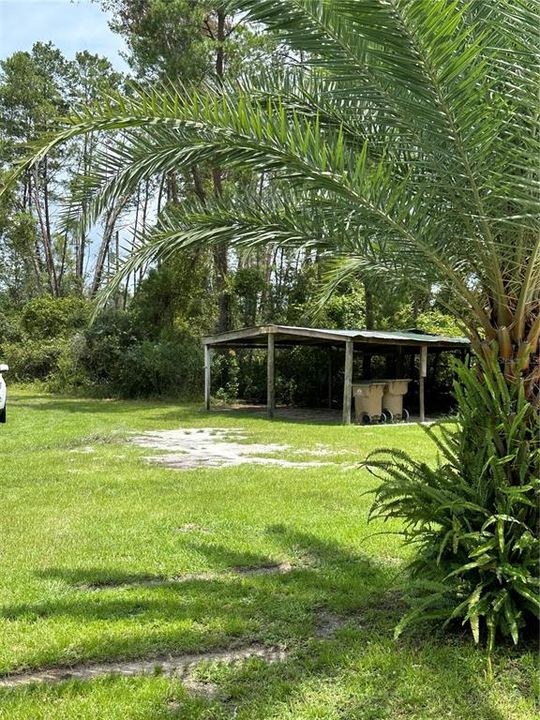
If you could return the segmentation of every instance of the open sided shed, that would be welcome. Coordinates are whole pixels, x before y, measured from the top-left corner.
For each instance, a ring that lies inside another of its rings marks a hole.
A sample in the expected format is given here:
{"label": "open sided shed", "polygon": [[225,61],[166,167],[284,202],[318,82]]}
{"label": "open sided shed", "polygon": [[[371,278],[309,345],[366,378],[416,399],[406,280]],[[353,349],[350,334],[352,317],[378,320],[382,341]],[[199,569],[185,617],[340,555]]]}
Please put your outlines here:
{"label": "open sided shed", "polygon": [[419,389],[420,421],[425,420],[425,379],[427,372],[427,356],[429,351],[467,351],[470,343],[466,338],[456,338],[412,332],[388,332],[384,331],[324,329],[278,325],[265,325],[204,337],[203,342],[205,353],[205,402],[207,410],[210,410],[211,374],[211,358],[213,349],[248,348],[260,348],[267,349],[267,410],[269,419],[275,415],[275,349],[300,345],[316,347],[341,348],[345,350],[344,367],[343,424],[351,424],[351,404],[354,354],[356,350],[377,354],[388,354],[399,349],[418,354],[420,358],[419,367]]}

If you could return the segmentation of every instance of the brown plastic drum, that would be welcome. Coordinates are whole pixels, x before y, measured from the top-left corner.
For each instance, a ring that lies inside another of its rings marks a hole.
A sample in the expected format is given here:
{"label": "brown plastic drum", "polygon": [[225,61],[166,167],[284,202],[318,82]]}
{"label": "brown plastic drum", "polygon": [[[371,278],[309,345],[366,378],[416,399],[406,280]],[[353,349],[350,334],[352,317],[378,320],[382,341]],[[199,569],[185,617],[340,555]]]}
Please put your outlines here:
{"label": "brown plastic drum", "polygon": [[386,383],[379,381],[367,381],[360,383],[352,384],[352,392],[355,403],[356,422],[360,422],[365,414],[371,418],[379,418],[382,414],[382,399]]}
{"label": "brown plastic drum", "polygon": [[382,401],[382,408],[390,412],[395,417],[401,417],[403,414],[403,400],[404,396],[407,392],[410,379],[389,379],[385,381],[385,386]]}

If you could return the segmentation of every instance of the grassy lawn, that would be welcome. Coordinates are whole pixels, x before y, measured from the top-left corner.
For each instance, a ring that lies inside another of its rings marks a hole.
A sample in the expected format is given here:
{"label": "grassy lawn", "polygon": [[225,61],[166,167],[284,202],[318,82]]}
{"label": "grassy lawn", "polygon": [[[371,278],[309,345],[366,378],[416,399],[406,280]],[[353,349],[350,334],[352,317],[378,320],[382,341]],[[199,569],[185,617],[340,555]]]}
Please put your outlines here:
{"label": "grassy lawn", "polygon": [[[193,427],[241,428],[249,432],[249,441],[286,443],[299,452],[327,445],[342,462],[360,460],[371,448],[395,444],[430,460],[435,452],[418,427],[349,427],[268,421],[254,417],[216,413],[209,417],[196,406],[55,398],[12,392],[8,424],[0,427],[1,500],[0,673],[115,659],[150,658],[164,654],[237,647],[253,642],[288,650],[287,660],[271,664],[255,658],[236,665],[210,664],[199,667],[200,678],[217,686],[214,698],[188,692],[181,681],[160,675],[130,678],[110,677],[0,690],[0,718],[41,720],[222,719],[339,720],[429,719],[498,720],[535,718],[535,653],[504,647],[496,653],[494,681],[485,680],[483,654],[475,649],[467,634],[449,637],[429,627],[395,642],[391,632],[402,610],[398,591],[400,567],[408,552],[396,534],[372,534],[382,528],[366,524],[373,480],[365,471],[334,466],[300,469],[244,465],[238,468],[179,471],[146,464],[142,457],[150,452],[124,442],[131,431]],[[229,573],[230,568],[286,562],[293,564],[293,572],[252,576]],[[319,637],[316,631],[323,612],[343,620],[332,637]],[[166,579],[209,571],[216,575],[175,584]]]}

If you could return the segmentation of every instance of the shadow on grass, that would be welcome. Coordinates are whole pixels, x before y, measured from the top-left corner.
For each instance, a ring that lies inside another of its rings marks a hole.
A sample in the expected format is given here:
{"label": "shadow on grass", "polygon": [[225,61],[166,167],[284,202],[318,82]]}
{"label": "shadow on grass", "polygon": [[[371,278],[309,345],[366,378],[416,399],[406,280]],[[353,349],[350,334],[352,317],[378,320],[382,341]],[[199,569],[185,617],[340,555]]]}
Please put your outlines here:
{"label": "shadow on grass", "polygon": [[192,573],[180,571],[174,577],[148,573],[133,573],[125,572],[116,568],[88,568],[73,570],[62,568],[53,568],[36,573],[46,580],[53,578],[59,580],[80,590],[97,589],[112,589],[120,587],[142,587],[152,585],[176,585],[206,579],[202,576],[207,576],[207,580],[219,579],[220,572],[224,579],[228,578],[227,571],[237,572],[241,574],[244,570],[276,567],[277,563],[265,555],[252,553],[244,551],[238,552],[222,546],[213,546],[201,545],[193,542],[185,541],[184,546],[189,547],[213,561],[217,569]]}
{"label": "shadow on grass", "polygon": [[[210,545],[186,539],[185,545],[206,558],[210,567],[219,568],[208,572],[208,578],[191,577],[180,569],[177,574],[182,582],[157,574],[127,572],[114,568],[51,568],[38,573],[45,580],[60,580],[70,592],[55,600],[4,607],[1,614],[6,618],[13,620],[35,615],[43,619],[70,616],[91,622],[96,619],[120,620],[127,615],[144,613],[165,618],[170,614],[171,621],[191,617],[198,621],[192,611],[194,605],[207,616],[255,620],[261,625],[255,638],[262,641],[273,621],[280,621],[292,614],[302,616],[302,623],[323,607],[346,612],[354,612],[369,599],[379,596],[389,583],[381,569],[364,556],[351,554],[335,543],[323,541],[305,533],[299,533],[282,526],[272,526],[266,530],[280,545],[287,556],[299,560],[290,572],[262,575],[241,574],[243,569],[275,566],[275,558],[248,552],[237,552],[226,546],[214,543]],[[111,645],[107,641],[99,658],[106,658],[111,652]],[[285,631],[278,639],[287,643],[286,627],[281,629]],[[243,599],[237,607],[229,603]],[[240,571],[237,577],[226,570]]]}
{"label": "shadow on grass", "polygon": [[[208,414],[201,402],[193,401],[181,404],[173,399],[134,399],[130,400],[118,399],[42,395],[20,396],[15,395],[11,401],[14,408],[22,408],[39,411],[90,414],[120,415],[138,410],[165,410],[160,415],[152,415],[151,420],[172,420],[176,419],[185,421],[195,418],[211,418],[216,416],[236,419],[268,421],[265,406],[229,407],[214,407]],[[287,407],[276,409],[275,421],[296,424],[313,424],[325,426],[333,426],[341,424],[341,412],[326,409],[292,408]]]}
{"label": "shadow on grass", "polygon": [[[285,407],[279,407],[275,410],[273,422],[281,422],[295,424],[310,424],[324,426],[334,426],[342,424],[342,412],[323,408]],[[268,421],[266,407],[263,405],[259,406],[235,407],[220,406],[212,408],[208,416],[216,415],[240,419],[259,420]]]}
{"label": "shadow on grass", "polygon": [[[399,597],[391,588],[391,573],[363,556],[349,552],[340,545],[284,526],[266,528],[286,556],[299,559],[299,566],[286,574],[247,576],[217,575],[206,580],[196,579],[174,584],[159,575],[126,573],[120,569],[94,568],[79,569],[53,568],[42,573],[45,579],[64,583],[64,594],[56,600],[5,607],[2,614],[7,619],[37,623],[73,621],[82,628],[104,622],[101,634],[94,635],[86,648],[84,634],[74,640],[80,656],[68,655],[70,664],[91,660],[126,659],[260,642],[287,648],[291,655],[286,662],[269,666],[256,659],[237,666],[209,668],[206,672],[220,687],[219,699],[193,702],[180,694],[190,718],[209,717],[211,703],[247,718],[272,718],[287,705],[319,703],[322,716],[367,720],[437,717],[424,708],[439,703],[454,717],[482,720],[503,720],[505,716],[492,705],[482,680],[482,657],[462,638],[448,642],[426,634],[396,643],[392,637],[393,628],[403,609]],[[270,566],[275,560],[258,554],[238,553],[220,544],[205,545],[186,540],[186,544],[207,558],[211,567]],[[323,612],[331,612],[343,620],[334,637],[320,639],[315,632]],[[32,693],[61,693],[62,689],[33,688]],[[38,659],[28,659],[28,665],[34,665]],[[55,664],[63,664],[61,654]],[[87,692],[78,687],[71,692]]]}
{"label": "shadow on grass", "polygon": [[24,396],[24,398],[15,397],[10,401],[14,408],[23,408],[36,411],[78,413],[85,414],[122,414],[128,412],[132,413],[137,410],[167,409],[180,415],[190,416],[203,414],[203,410],[196,403],[179,405],[173,401],[104,399],[57,397],[33,397]]}

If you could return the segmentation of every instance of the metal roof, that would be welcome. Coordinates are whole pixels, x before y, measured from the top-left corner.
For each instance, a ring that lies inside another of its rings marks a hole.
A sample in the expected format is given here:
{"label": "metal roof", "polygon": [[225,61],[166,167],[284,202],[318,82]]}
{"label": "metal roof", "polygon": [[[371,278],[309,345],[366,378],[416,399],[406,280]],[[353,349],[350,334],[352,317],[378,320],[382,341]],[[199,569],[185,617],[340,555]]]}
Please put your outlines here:
{"label": "metal roof", "polygon": [[451,337],[406,331],[398,331],[394,332],[352,329],[326,329],[279,325],[271,324],[222,333],[204,338],[203,344],[214,347],[254,347],[267,345],[267,335],[274,334],[276,346],[305,345],[332,345],[352,340],[354,345],[365,346],[399,346],[418,347],[425,346],[442,349],[466,349],[470,344],[469,339],[462,337]]}

